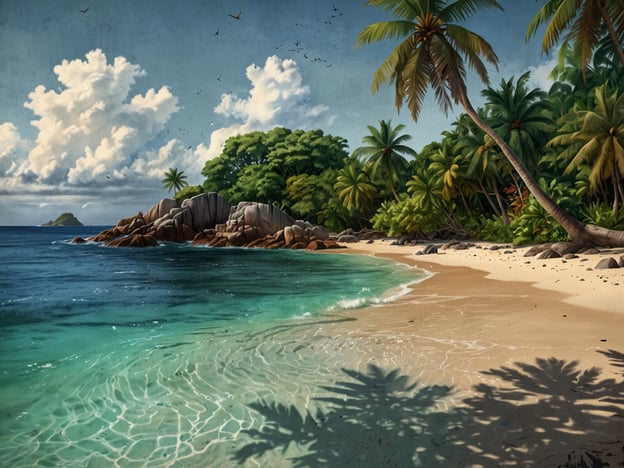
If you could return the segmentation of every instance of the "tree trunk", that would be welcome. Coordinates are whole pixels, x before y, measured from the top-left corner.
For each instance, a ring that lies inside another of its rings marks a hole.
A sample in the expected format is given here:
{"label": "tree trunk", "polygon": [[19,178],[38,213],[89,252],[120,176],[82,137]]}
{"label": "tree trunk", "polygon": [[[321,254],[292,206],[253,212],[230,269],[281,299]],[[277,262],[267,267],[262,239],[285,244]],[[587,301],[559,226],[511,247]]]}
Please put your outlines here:
{"label": "tree trunk", "polygon": [[612,209],[614,217],[619,209],[620,203],[621,183],[621,179],[619,171],[618,165],[619,164],[615,163],[615,167],[612,174],[613,190],[614,193],[613,198],[614,196]]}
{"label": "tree trunk", "polygon": [[501,216],[501,214],[498,209],[496,205],[492,200],[486,188],[481,180],[479,178],[479,184],[485,197],[489,204],[492,210],[496,216]]}
{"label": "tree trunk", "polygon": [[622,64],[624,65],[624,51],[621,44],[617,33],[612,22],[605,5],[603,0],[598,2],[598,7],[603,18],[604,22],[609,34],[610,38],[614,45],[614,48]]}
{"label": "tree trunk", "polygon": [[461,88],[459,92],[459,101],[475,124],[494,140],[527,187],[539,203],[565,230],[573,243],[581,245],[594,246],[598,245],[616,247],[624,247],[624,231],[617,231],[593,225],[586,225],[566,212],[558,205],[552,199],[541,187],[510,147],[478,114],[469,100],[465,88]]}
{"label": "tree trunk", "polygon": [[472,210],[469,206],[465,197],[462,190],[460,189],[459,188],[458,193],[459,193],[465,209],[470,216],[474,215]]}
{"label": "tree trunk", "polygon": [[498,188],[496,185],[496,182],[491,179],[490,180],[498,205],[500,210],[504,225],[509,225],[509,221],[502,197]]}

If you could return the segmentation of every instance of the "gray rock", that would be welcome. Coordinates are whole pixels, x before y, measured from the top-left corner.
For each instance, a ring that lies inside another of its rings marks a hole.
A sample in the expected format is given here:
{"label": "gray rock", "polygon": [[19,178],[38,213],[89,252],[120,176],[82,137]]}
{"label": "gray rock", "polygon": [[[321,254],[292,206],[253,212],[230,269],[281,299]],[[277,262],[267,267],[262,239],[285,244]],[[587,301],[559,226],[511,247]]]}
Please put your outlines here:
{"label": "gray rock", "polygon": [[545,245],[537,245],[530,248],[525,252],[524,257],[533,257],[547,249],[549,245],[547,244],[543,244]]}
{"label": "gray rock", "polygon": [[151,223],[155,221],[171,211],[171,209],[175,208],[179,208],[180,206],[175,200],[171,199],[161,199],[157,204],[153,206],[148,210],[144,216],[144,219],[147,224]]}
{"label": "gray rock", "polygon": [[[273,234],[287,226],[291,226],[296,223],[292,217],[275,206],[262,203],[252,202],[241,202],[232,208],[228,219],[226,222],[226,232],[243,232],[256,237],[262,237]],[[251,227],[250,230],[245,228]]]}
{"label": "gray rock", "polygon": [[302,242],[305,238],[305,232],[299,225],[295,224],[293,225],[284,227],[283,231],[284,241],[286,245],[293,245],[297,242]]}
{"label": "gray rock", "polygon": [[541,259],[561,258],[561,255],[556,251],[550,248],[549,248],[545,250],[536,258]]}
{"label": "gray rock", "polygon": [[595,267],[595,269],[610,269],[619,268],[618,262],[613,258],[611,257],[607,257],[609,258],[605,258],[601,259]]}
{"label": "gray rock", "polygon": [[436,254],[438,253],[438,248],[436,245],[432,244],[428,244],[423,248],[422,253],[423,255]]}
{"label": "gray rock", "polygon": [[231,211],[231,207],[228,201],[218,193],[213,192],[206,194],[204,193],[183,201],[182,207],[190,209],[191,223],[189,225],[194,231],[199,232],[205,229],[213,229],[218,224],[223,224],[227,221]]}
{"label": "gray rock", "polygon": [[357,236],[348,234],[343,234],[345,235],[339,235],[337,241],[337,242],[342,243],[355,243],[359,242],[359,238]]}

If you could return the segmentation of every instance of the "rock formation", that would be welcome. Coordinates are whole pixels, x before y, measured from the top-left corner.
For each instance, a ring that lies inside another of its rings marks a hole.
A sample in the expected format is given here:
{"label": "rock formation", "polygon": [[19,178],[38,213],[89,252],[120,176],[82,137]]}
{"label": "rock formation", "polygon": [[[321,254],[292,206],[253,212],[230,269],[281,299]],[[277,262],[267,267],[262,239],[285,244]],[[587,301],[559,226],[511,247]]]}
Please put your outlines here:
{"label": "rock formation", "polygon": [[256,202],[242,202],[232,207],[226,199],[216,193],[198,195],[185,201],[180,205],[173,199],[163,199],[147,211],[145,215],[140,212],[128,218],[120,219],[115,226],[98,234],[90,240],[114,247],[135,247],[155,245],[160,241],[179,242],[191,241],[195,245],[306,249],[317,250],[340,247],[336,241],[329,239],[329,233],[322,227],[313,225],[305,221],[296,220],[275,206]]}

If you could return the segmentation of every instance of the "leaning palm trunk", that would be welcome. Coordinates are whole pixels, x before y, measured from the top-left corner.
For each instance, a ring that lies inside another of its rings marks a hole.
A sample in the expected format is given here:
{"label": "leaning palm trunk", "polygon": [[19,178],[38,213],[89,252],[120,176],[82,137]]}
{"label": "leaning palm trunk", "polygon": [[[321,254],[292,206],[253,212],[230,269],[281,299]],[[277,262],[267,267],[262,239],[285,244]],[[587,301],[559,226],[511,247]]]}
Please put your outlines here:
{"label": "leaning palm trunk", "polygon": [[603,1],[597,2],[598,8],[600,12],[606,27],[610,38],[613,44],[617,55],[623,65],[624,65],[624,51],[621,44],[620,39],[609,14]]}
{"label": "leaning palm trunk", "polygon": [[624,231],[613,230],[598,226],[585,224],[572,216],[555,203],[552,199],[541,187],[512,149],[479,115],[473,107],[468,98],[465,87],[459,91],[459,101],[476,125],[494,140],[510,163],[538,202],[565,230],[573,243],[585,246],[605,245],[623,247],[624,243]]}

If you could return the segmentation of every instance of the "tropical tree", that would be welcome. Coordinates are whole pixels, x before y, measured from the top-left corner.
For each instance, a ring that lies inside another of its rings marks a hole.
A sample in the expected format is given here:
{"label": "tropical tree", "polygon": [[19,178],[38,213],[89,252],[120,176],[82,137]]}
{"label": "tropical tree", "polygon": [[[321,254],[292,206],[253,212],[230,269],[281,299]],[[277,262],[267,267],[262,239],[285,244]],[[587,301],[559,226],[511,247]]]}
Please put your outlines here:
{"label": "tropical tree", "polygon": [[602,187],[604,181],[610,181],[613,199],[612,212],[616,214],[624,198],[624,190],[622,182],[624,175],[624,94],[618,95],[617,91],[609,94],[604,85],[596,89],[595,110],[591,111],[581,111],[575,114],[580,124],[580,129],[570,133],[560,135],[551,140],[551,145],[569,145],[578,150],[566,169],[566,173],[586,162],[591,162],[591,171],[589,177],[589,189],[594,192]]}
{"label": "tropical tree", "polygon": [[542,53],[547,53],[556,45],[563,36],[564,46],[571,42],[574,52],[580,59],[581,70],[584,71],[592,58],[593,52],[599,45],[604,35],[605,27],[619,59],[624,65],[624,54],[621,36],[624,25],[624,3],[620,0],[547,0],[531,22],[526,33],[527,40],[536,33],[539,26],[548,22],[542,45]]}
{"label": "tropical tree", "polygon": [[[277,127],[267,132],[257,131],[231,137],[226,140],[221,155],[206,162],[202,171],[206,178],[203,184],[204,192],[219,192],[232,203],[251,200],[274,204],[283,209],[289,209],[296,205],[295,210],[302,215],[313,216],[322,203],[330,197],[327,187],[332,191],[333,180],[328,185],[326,181],[335,171],[343,166],[348,154],[345,150],[346,141],[342,138],[324,134],[321,130],[293,130]],[[306,194],[298,193],[295,187],[305,189]],[[312,185],[316,185],[317,194],[312,195]],[[305,181],[305,177],[310,177],[309,181]]]}
{"label": "tropical tree", "polygon": [[447,135],[442,141],[439,149],[432,155],[429,169],[438,177],[442,184],[442,195],[445,201],[450,201],[455,197],[459,196],[467,213],[473,212],[468,203],[466,195],[474,193],[474,186],[472,182],[468,180],[467,174],[469,161],[458,149],[458,144],[451,133],[447,133]]}
{"label": "tropical tree", "polygon": [[356,211],[365,214],[370,213],[370,209],[373,201],[377,193],[376,187],[370,182],[367,175],[355,161],[352,161],[342,169],[338,171],[334,188],[337,193],[338,197],[347,209]]}
{"label": "tropical tree", "polygon": [[468,98],[465,61],[487,85],[489,81],[486,66],[481,57],[495,66],[499,60],[490,44],[477,34],[455,23],[464,20],[481,7],[491,6],[503,10],[496,0],[459,0],[453,1],[437,0],[368,0],[367,4],[381,8],[392,13],[398,19],[372,24],[364,28],[358,36],[357,43],[361,45],[388,39],[404,38],[374,74],[371,91],[376,92],[383,83],[395,82],[395,104],[399,110],[405,101],[414,120],[418,119],[427,92],[430,85],[442,110],[446,112],[455,104],[460,104],[476,125],[494,140],[537,201],[565,230],[573,242],[581,244],[601,244],[624,245],[624,232],[614,231],[591,225],[585,225],[559,207],[539,184],[509,145],[477,112]]}
{"label": "tropical tree", "polygon": [[552,111],[545,91],[538,89],[529,89],[527,85],[531,73],[527,72],[518,78],[515,84],[513,77],[509,80],[502,80],[499,89],[487,88],[481,93],[486,99],[485,107],[487,118],[493,128],[509,145],[533,174],[537,174],[539,155],[539,149],[543,146],[554,129],[554,122],[551,117]]}
{"label": "tropical tree", "polygon": [[407,170],[408,162],[403,155],[416,157],[417,153],[411,148],[403,144],[410,140],[411,136],[407,134],[399,134],[405,127],[402,123],[393,128],[390,121],[381,120],[379,129],[372,126],[368,126],[370,134],[362,138],[362,141],[368,145],[357,148],[353,153],[353,156],[364,160],[371,164],[370,174],[373,180],[385,180],[396,201],[399,200],[395,187],[395,183],[401,179],[401,174]]}
{"label": "tropical tree", "polygon": [[174,192],[174,194],[180,190],[188,185],[187,178],[183,171],[178,171],[177,168],[169,168],[165,173],[164,178],[162,182],[164,188],[168,190],[168,192]]}

